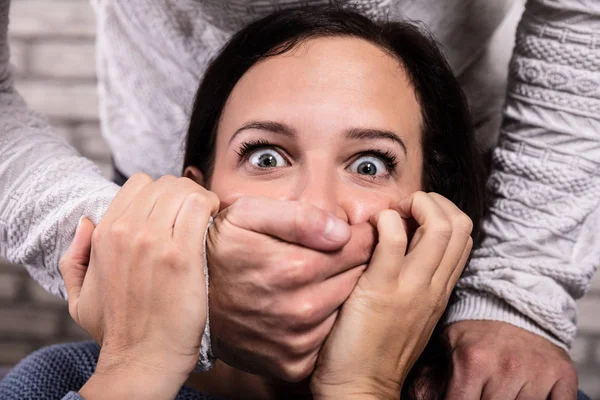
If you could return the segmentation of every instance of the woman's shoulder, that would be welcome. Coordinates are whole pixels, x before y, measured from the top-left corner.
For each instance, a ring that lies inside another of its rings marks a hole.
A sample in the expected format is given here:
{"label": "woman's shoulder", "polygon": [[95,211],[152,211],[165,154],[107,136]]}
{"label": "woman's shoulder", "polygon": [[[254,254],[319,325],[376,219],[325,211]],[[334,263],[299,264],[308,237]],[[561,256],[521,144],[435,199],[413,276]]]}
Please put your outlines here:
{"label": "woman's shoulder", "polygon": [[0,382],[0,398],[4,400],[43,399],[60,399],[70,391],[76,391],[80,389],[93,373],[97,362],[100,349],[93,341],[53,345],[39,350],[31,354],[14,367]]}

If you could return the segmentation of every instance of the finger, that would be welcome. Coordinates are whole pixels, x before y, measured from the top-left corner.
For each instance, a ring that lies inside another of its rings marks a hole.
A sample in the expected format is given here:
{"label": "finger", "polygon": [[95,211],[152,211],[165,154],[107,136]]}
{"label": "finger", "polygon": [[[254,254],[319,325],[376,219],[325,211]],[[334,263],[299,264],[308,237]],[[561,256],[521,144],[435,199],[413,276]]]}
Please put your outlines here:
{"label": "finger", "polygon": [[242,197],[229,207],[226,216],[230,222],[241,228],[269,235],[288,242],[297,244],[318,250],[331,251],[339,249],[350,240],[351,232],[349,225],[343,220],[317,207],[305,202],[276,200],[259,197]]}
{"label": "finger", "polygon": [[64,281],[69,305],[69,310],[73,319],[78,323],[77,303],[86,273],[90,257],[92,235],[95,227],[89,219],[83,217],[78,224],[73,241],[60,261],[60,271]]}
{"label": "finger", "polygon": [[110,226],[114,221],[122,215],[139,192],[146,186],[154,181],[148,175],[139,173],[132,176],[121,188],[111,203],[102,219],[103,223]]}
{"label": "finger", "polygon": [[500,377],[493,378],[486,382],[481,395],[481,400],[494,400],[499,399],[512,400],[516,399],[524,384],[514,376],[510,377],[504,377],[504,380]]}
{"label": "finger", "polygon": [[462,377],[460,373],[454,372],[449,384],[448,389],[446,393],[445,400],[480,400],[483,389],[483,382],[478,379],[466,379],[468,376]]}
{"label": "finger", "polygon": [[469,239],[461,257],[459,262],[458,262],[451,275],[449,280],[448,280],[446,293],[448,298],[454,289],[463,272],[472,250],[473,242],[472,238],[470,236]]}
{"label": "finger", "polygon": [[146,223],[160,196],[171,192],[170,188],[174,185],[177,180],[176,176],[166,175],[153,182],[143,187],[130,202],[129,206],[125,210],[122,215],[123,218],[136,224]]}
{"label": "finger", "polygon": [[448,217],[452,226],[452,234],[445,253],[440,265],[435,274],[438,278],[444,282],[448,281],[456,270],[458,268],[462,270],[466,261],[462,262],[465,252],[465,248],[472,247],[472,240],[470,236],[473,226],[471,219],[457,207],[454,203],[442,196],[436,193],[429,193],[430,197],[436,202]]}
{"label": "finger", "polygon": [[[515,400],[547,400],[548,398],[551,386],[541,384],[539,381],[534,384],[529,382],[524,385],[516,396]],[[568,397],[563,399],[568,400]]]}
{"label": "finger", "polygon": [[415,266],[418,270],[419,275],[427,279],[431,279],[435,273],[446,251],[447,247],[452,235],[452,227],[450,222],[440,206],[427,194],[423,192],[415,192],[413,195],[409,196],[398,203],[395,209],[405,218],[413,217],[420,226],[415,233],[409,246],[405,259],[405,267]]}
{"label": "finger", "polygon": [[[297,269],[299,264],[290,263],[291,258],[304,261],[300,264],[301,274],[291,270],[292,280],[282,280],[279,289],[289,289],[302,285],[313,284],[327,280],[356,267],[368,264],[374,250],[376,238],[376,229],[370,222],[351,225],[351,240],[341,249],[334,252],[324,252],[290,244],[290,251],[280,252],[278,257],[274,262],[279,263],[283,266],[290,266]],[[285,276],[285,271],[281,271],[281,276]]]}
{"label": "finger", "polygon": [[378,287],[382,285],[397,284],[405,254],[407,245],[407,240],[406,226],[399,214],[393,210],[383,210],[372,217],[372,222],[376,225],[378,233],[378,242],[368,267],[364,275],[364,279],[368,279],[370,282]]}
{"label": "finger", "polygon": [[300,318],[291,318],[287,320],[291,324],[290,328],[299,331],[310,329],[326,320],[339,309],[348,298],[354,289],[359,279],[365,270],[366,266],[364,265],[349,270],[316,285],[313,285],[299,292],[296,301],[289,302],[295,308],[290,312],[294,316],[303,316]]}
{"label": "finger", "polygon": [[362,223],[351,225],[351,237],[349,242],[339,251],[327,253],[316,251],[309,249],[304,250],[314,256],[314,260],[310,264],[309,268],[313,268],[314,276],[308,276],[309,280],[322,281],[359,266],[368,264],[372,256],[377,239],[376,228],[369,222]]}
{"label": "finger", "polygon": [[202,194],[209,193],[205,188],[188,178],[178,178],[173,184],[171,188],[167,191],[163,191],[159,196],[148,218],[148,224],[154,229],[168,229],[171,234],[175,224],[175,221],[181,207],[189,195],[193,193],[197,193]]}
{"label": "finger", "polygon": [[216,215],[219,210],[219,199],[211,192],[206,192],[206,194],[202,194],[195,192],[187,196],[176,217],[173,232],[173,239],[187,249],[202,249],[203,240],[210,217]]}
{"label": "finger", "polygon": [[576,379],[572,380],[563,378],[558,380],[552,388],[550,394],[550,400],[560,400],[564,399],[569,400],[575,400],[577,397],[578,388],[578,384]]}

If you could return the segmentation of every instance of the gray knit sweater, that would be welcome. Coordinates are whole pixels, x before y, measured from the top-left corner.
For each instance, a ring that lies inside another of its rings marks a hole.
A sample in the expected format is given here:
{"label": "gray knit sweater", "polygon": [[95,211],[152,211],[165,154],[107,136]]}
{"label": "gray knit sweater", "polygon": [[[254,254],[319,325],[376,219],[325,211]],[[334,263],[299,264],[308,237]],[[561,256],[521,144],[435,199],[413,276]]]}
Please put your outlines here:
{"label": "gray knit sweater", "polygon": [[[576,328],[575,299],[584,295],[600,259],[600,0],[530,0],[519,27],[506,98],[505,85],[511,35],[520,14],[520,0],[354,0],[366,13],[375,17],[407,17],[425,21],[442,44],[471,101],[483,145],[492,143],[503,114],[499,146],[494,152],[492,173],[488,186],[492,199],[484,228],[485,238],[457,288],[457,301],[450,306],[448,322],[469,319],[492,319],[508,322],[541,335],[566,348],[571,344]],[[278,8],[304,3],[323,3],[329,0],[96,0],[99,91],[103,135],[113,150],[116,165],[127,175],[142,171],[156,177],[165,173],[179,173],[182,160],[182,143],[194,91],[208,61],[230,35],[248,21]],[[52,293],[65,295],[57,261],[70,243],[78,218],[83,214],[99,221],[119,187],[103,179],[98,169],[54,134],[45,120],[29,109],[13,88],[7,44],[8,0],[0,0],[0,254],[15,262],[26,264],[31,275]],[[501,115],[502,99],[507,99]]]}

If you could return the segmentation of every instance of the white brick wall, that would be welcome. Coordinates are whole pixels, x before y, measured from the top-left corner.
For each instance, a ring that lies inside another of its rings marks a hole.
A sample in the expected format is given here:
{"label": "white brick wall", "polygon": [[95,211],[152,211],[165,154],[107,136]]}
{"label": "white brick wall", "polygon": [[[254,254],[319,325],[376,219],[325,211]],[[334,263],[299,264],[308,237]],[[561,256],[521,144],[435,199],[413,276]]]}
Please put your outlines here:
{"label": "white brick wall", "polygon": [[95,48],[94,44],[88,40],[83,41],[61,42],[44,40],[40,42],[36,42],[29,47],[29,73],[32,75],[47,78],[54,78],[75,79],[79,78],[91,80],[95,80]]}
{"label": "white brick wall", "polygon": [[[110,176],[110,158],[107,146],[100,137],[95,86],[94,43],[95,20],[92,9],[87,0],[12,0],[10,33],[12,49],[12,59],[17,75],[17,87],[33,109],[46,114],[50,119],[55,133],[70,141],[79,151],[99,164],[106,176]],[[52,343],[87,338],[86,334],[70,319],[64,303],[47,295],[26,274],[22,268],[0,262],[0,365],[12,365],[34,349]],[[572,357],[577,364],[582,388],[594,399],[600,399],[600,273],[594,279],[590,294],[579,302],[580,319],[579,324],[580,332],[572,351]]]}

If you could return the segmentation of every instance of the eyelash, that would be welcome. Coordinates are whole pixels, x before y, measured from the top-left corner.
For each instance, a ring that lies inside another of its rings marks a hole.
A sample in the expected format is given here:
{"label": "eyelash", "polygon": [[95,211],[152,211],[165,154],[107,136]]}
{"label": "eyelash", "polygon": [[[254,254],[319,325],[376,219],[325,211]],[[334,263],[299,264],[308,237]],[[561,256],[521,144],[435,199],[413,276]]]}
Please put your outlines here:
{"label": "eyelash", "polygon": [[[273,146],[271,143],[264,139],[258,139],[245,142],[242,143],[236,153],[239,157],[240,164],[248,159],[249,155],[256,150],[267,148],[277,148],[277,146]],[[398,164],[397,156],[390,150],[383,151],[376,149],[369,149],[360,153],[359,156],[374,156],[382,160],[389,172],[393,172]]]}
{"label": "eyelash", "polygon": [[274,146],[265,139],[257,139],[259,140],[254,140],[242,143],[239,148],[236,152],[240,158],[239,162],[241,163],[247,160],[250,154],[256,150],[266,148],[274,148],[277,146]]}

